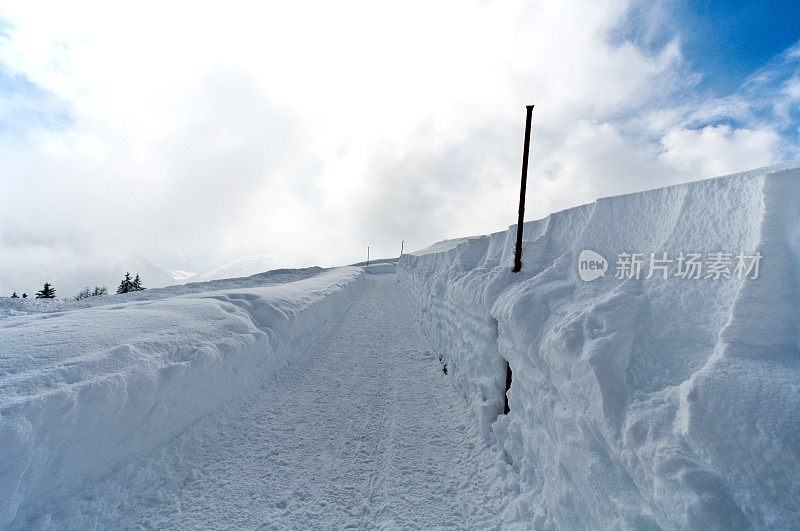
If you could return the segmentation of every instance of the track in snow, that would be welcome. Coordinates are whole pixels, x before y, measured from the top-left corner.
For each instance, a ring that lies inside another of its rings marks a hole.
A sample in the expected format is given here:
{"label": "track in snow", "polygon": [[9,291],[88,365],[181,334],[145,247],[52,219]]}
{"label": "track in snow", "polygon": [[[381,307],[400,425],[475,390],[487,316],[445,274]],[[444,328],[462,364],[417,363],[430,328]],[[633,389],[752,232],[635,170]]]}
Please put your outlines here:
{"label": "track in snow", "polygon": [[417,324],[416,312],[398,287],[394,275],[366,275],[364,289],[343,312],[341,319],[324,327],[299,350],[281,371],[257,392],[201,420],[175,440],[148,456],[133,462],[98,483],[38,515],[15,524],[117,527],[308,527],[484,527],[498,524],[500,503],[487,484],[496,457],[478,435],[465,403],[441,370]]}

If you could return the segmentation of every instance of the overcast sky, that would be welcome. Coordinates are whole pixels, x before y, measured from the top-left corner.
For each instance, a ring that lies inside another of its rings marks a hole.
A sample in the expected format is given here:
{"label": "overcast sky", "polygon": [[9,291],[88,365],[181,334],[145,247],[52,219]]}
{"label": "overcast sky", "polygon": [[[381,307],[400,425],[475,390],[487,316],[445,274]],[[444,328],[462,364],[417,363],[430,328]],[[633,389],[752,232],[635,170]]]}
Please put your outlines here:
{"label": "overcast sky", "polygon": [[[700,9],[683,3],[579,0],[527,1],[297,1],[239,3],[171,2],[25,2],[0,2],[0,295],[37,290],[48,279],[67,297],[83,285],[110,284],[145,263],[200,272],[242,255],[269,255],[282,266],[331,265],[364,260],[368,244],[374,257],[398,255],[402,239],[408,251],[445,238],[498,231],[515,222],[526,104],[535,104],[526,220],[606,196],[715,176],[799,157],[800,91],[800,8],[796,2],[702,2]],[[153,272],[144,285],[163,283]]]}

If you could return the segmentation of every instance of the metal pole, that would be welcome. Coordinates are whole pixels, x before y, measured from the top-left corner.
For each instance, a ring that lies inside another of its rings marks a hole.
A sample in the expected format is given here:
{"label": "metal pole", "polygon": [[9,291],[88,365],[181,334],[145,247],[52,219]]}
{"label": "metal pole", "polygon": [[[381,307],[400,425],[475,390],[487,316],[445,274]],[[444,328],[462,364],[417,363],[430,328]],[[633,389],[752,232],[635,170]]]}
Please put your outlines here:
{"label": "metal pole", "polygon": [[367,259],[366,264],[368,267],[369,263],[369,247],[368,245],[367,254]]}
{"label": "metal pole", "polygon": [[526,108],[526,122],[522,169],[520,195],[515,254],[513,272],[519,272],[522,266],[521,259],[524,212],[529,151],[531,127],[532,111],[535,105],[528,105]]}
{"label": "metal pole", "polygon": [[404,240],[401,240],[401,251],[400,255],[402,256],[404,247]]}
{"label": "metal pole", "polygon": [[512,381],[512,372],[510,366],[507,360],[506,365],[506,391],[504,394],[504,414],[509,414],[510,410],[508,399],[508,394]]}

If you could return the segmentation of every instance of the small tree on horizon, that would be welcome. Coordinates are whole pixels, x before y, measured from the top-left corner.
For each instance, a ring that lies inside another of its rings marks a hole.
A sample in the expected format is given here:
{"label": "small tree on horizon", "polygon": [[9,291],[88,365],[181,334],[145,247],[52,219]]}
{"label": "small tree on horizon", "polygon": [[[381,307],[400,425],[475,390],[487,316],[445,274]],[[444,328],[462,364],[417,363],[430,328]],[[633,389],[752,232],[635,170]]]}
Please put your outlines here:
{"label": "small tree on horizon", "polygon": [[36,293],[36,299],[52,299],[56,298],[55,292],[57,292],[47,281],[44,285],[43,289]]}
{"label": "small tree on horizon", "polygon": [[107,293],[107,287],[95,287],[93,291],[87,286],[77,294],[74,298],[75,301],[79,301],[86,298],[97,296],[106,295]]}
{"label": "small tree on horizon", "polygon": [[28,298],[27,293],[23,293],[22,297],[23,299]]}
{"label": "small tree on horizon", "polygon": [[134,284],[132,280],[129,272],[126,272],[124,279],[121,282],[117,290],[117,294],[121,294],[130,292],[135,291]]}
{"label": "small tree on horizon", "polygon": [[15,291],[14,291],[11,296],[11,298],[19,298],[19,297]]}
{"label": "small tree on horizon", "polygon": [[141,286],[141,282],[139,274],[137,273],[134,280],[133,281],[133,287],[132,291],[142,291],[147,289]]}
{"label": "small tree on horizon", "polygon": [[74,301],[79,301],[90,296],[91,296],[90,288],[88,286],[84,288],[74,297]]}
{"label": "small tree on horizon", "polygon": [[96,286],[91,294],[91,296],[102,296],[107,294],[108,292],[107,287],[103,286],[104,287],[100,287]]}

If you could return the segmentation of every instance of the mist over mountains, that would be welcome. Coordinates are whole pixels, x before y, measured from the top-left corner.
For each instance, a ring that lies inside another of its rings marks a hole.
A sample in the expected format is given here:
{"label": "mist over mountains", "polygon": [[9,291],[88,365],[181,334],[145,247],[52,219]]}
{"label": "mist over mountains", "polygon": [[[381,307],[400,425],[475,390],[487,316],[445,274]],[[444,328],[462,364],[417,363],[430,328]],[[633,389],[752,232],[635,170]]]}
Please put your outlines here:
{"label": "mist over mountains", "polygon": [[[203,267],[186,259],[180,252],[174,250],[172,259],[166,262],[154,260],[140,254],[133,254],[123,257],[108,257],[104,264],[83,264],[80,268],[63,265],[77,263],[71,260],[66,260],[48,267],[41,266],[15,267],[14,263],[8,264],[4,263],[0,272],[0,296],[8,296],[15,291],[21,295],[24,291],[30,296],[38,290],[44,282],[49,282],[56,288],[58,298],[71,298],[83,288],[87,286],[106,286],[113,292],[126,272],[139,273],[145,288],[151,288],[179,284],[248,276],[280,267],[279,263],[273,256],[254,254],[235,257],[212,267]],[[32,283],[31,277],[40,278],[40,282]]]}

